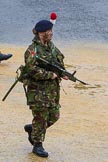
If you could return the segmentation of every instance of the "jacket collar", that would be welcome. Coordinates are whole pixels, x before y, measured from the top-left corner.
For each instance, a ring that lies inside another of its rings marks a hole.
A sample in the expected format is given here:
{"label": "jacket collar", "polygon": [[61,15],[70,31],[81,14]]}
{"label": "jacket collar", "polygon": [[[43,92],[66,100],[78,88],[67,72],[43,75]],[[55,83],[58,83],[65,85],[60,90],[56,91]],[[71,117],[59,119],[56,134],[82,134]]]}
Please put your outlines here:
{"label": "jacket collar", "polygon": [[[32,41],[38,45],[45,46],[46,48],[46,46],[42,44],[38,36],[39,35],[35,35],[35,36]],[[50,42],[49,42],[47,47],[51,47],[53,44],[51,40]]]}

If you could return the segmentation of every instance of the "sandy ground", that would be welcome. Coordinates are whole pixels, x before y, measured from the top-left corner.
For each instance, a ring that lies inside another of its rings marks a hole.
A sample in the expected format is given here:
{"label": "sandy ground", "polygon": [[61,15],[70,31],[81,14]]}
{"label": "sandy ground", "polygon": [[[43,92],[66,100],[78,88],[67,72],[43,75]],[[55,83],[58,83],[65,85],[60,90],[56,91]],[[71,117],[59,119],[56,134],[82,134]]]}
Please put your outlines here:
{"label": "sandy ground", "polygon": [[[76,83],[69,81],[62,81],[61,88],[61,98],[60,102],[62,107],[61,110],[61,118],[55,125],[48,129],[45,140],[44,145],[45,149],[49,152],[49,157],[44,159],[36,156],[32,153],[32,147],[29,143],[27,139],[27,135],[24,131],[23,128],[26,123],[31,123],[32,117],[31,112],[26,105],[26,101],[22,85],[21,83],[18,83],[5,101],[5,102],[0,101],[0,162],[108,162],[108,81],[108,45],[95,44],[87,45],[83,44],[72,47],[62,48],[61,50],[65,55],[65,63],[68,71],[72,72],[73,70],[77,70],[76,77],[91,84],[87,86],[84,86],[77,82]],[[7,91],[14,82],[16,74],[16,70],[23,62],[23,54],[26,48],[27,47],[23,47],[11,45],[0,45],[0,50],[4,53],[12,53],[13,57],[6,61],[0,62],[0,99],[1,101]]]}

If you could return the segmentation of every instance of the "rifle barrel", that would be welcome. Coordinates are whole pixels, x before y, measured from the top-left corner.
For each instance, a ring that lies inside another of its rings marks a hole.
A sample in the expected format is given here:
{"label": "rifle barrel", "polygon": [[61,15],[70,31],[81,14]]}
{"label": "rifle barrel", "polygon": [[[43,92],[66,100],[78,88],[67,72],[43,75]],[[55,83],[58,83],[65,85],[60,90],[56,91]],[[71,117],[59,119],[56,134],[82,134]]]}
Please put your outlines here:
{"label": "rifle barrel", "polygon": [[85,82],[80,80],[76,78],[76,80],[83,84],[84,85],[88,85],[90,84],[86,83]]}

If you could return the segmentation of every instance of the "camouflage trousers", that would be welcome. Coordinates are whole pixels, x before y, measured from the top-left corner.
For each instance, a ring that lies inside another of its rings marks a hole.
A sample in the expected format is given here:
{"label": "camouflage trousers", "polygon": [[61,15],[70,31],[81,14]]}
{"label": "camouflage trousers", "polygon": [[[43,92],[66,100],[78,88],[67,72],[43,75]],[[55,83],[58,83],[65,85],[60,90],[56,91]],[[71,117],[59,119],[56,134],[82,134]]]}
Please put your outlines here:
{"label": "camouflage trousers", "polygon": [[34,143],[38,142],[42,142],[46,139],[45,138],[46,129],[52,125],[58,120],[60,116],[60,112],[59,108],[60,108],[59,106],[51,107],[46,107],[42,108],[42,109],[37,106],[39,105],[32,105],[34,106],[30,106],[30,108],[32,111],[33,118],[32,123],[32,139],[34,142]]}

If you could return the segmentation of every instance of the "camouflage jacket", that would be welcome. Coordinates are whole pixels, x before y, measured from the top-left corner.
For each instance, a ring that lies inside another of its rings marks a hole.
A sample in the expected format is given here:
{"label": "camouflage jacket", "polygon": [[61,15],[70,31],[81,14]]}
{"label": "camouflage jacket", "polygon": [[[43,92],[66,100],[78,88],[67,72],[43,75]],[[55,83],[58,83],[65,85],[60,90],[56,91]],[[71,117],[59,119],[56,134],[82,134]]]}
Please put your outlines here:
{"label": "camouflage jacket", "polygon": [[[48,61],[58,61],[63,67],[64,65],[63,61],[64,57],[63,54],[56,48],[52,42],[49,42],[48,46],[42,45],[38,38],[35,37],[33,40],[33,43],[29,46],[24,55],[25,59],[25,63],[27,67],[27,70],[29,74],[29,78],[27,94],[28,105],[31,105],[40,100],[39,98],[48,103],[48,101],[54,101],[54,104],[59,102],[59,89],[60,91],[59,83],[61,79],[59,77],[56,79],[52,80],[53,73],[52,71],[48,71],[43,68],[41,68],[38,66],[37,65],[36,58],[35,56],[37,55],[42,58],[43,58]],[[34,96],[35,94],[35,98]]]}

